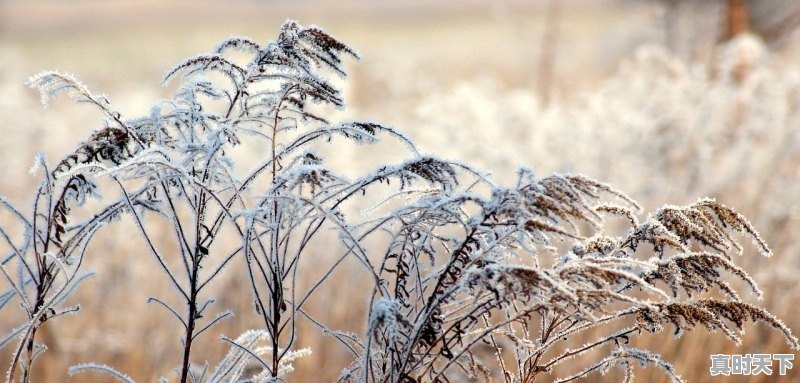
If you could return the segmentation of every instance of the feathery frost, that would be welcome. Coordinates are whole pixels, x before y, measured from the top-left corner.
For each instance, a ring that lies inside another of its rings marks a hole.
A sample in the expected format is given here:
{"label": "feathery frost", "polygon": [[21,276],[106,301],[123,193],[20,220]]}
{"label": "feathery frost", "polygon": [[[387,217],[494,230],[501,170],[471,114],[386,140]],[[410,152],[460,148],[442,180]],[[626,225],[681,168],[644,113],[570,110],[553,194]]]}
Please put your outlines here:
{"label": "feathery frost", "polygon": [[[327,75],[345,76],[343,59],[359,57],[355,51],[319,28],[287,20],[274,41],[263,44],[239,35],[222,41],[212,52],[190,57],[166,72],[163,82],[180,81],[173,99],[157,102],[147,115],[128,118],[115,111],[104,97],[95,96],[70,75],[46,72],[28,81],[41,92],[44,103],[59,92],[98,108],[104,123],[51,168],[42,155],[36,162],[42,179],[28,212],[0,199],[19,230],[0,228],[0,237],[8,249],[3,259],[0,310],[22,309],[25,321],[1,340],[0,345],[11,345],[7,381],[30,382],[36,356],[45,350],[36,334],[47,322],[78,310],[62,303],[87,275],[80,270],[89,244],[99,229],[121,218],[133,221],[152,261],[175,296],[147,300],[167,312],[180,333],[174,357],[180,382],[289,382],[295,360],[313,357],[299,332],[315,326],[354,356],[338,382],[391,383],[490,380],[532,382],[543,377],[565,382],[620,366],[632,382],[634,364],[658,366],[674,383],[682,381],[672,366],[655,354],[628,346],[642,333],[673,329],[676,335],[703,326],[738,342],[746,322],[762,322],[779,332],[793,349],[800,348],[790,329],[771,313],[741,298],[736,289],[742,284],[759,298],[763,292],[731,255],[745,252],[738,236],[748,236],[763,255],[773,254],[748,219],[712,198],[684,206],[663,206],[642,219],[638,202],[610,185],[573,173],[540,177],[523,167],[512,186],[498,184],[470,166],[418,153],[411,139],[393,128],[370,121],[329,122],[324,110],[344,107],[343,96]],[[196,360],[202,336],[234,314],[209,296],[208,285],[235,271],[250,288],[253,313],[260,326],[233,339],[221,338],[231,349],[212,369]],[[349,257],[367,280],[360,289],[367,304],[361,335],[331,329],[306,306]],[[350,179],[316,149],[337,139],[357,145],[375,145],[383,135],[408,149],[409,158],[396,164],[375,164],[373,172]],[[96,372],[130,383],[132,378],[105,365],[81,364],[70,368],[69,374]],[[608,355],[584,369],[565,373],[563,366],[614,345]],[[377,201],[362,222],[348,213],[368,201]],[[307,266],[324,269],[316,281],[301,280]],[[628,227],[624,235],[611,235],[609,216]],[[589,330],[605,334],[590,343],[574,344]],[[249,57],[242,65],[225,55],[234,50]],[[167,252],[155,238],[171,235]],[[235,161],[237,151],[247,150],[248,161]],[[98,198],[101,206],[89,208],[88,197]],[[380,188],[390,193],[370,199]],[[311,251],[323,247],[326,259]],[[153,221],[167,231],[157,233]],[[24,232],[20,241],[10,232]]]}

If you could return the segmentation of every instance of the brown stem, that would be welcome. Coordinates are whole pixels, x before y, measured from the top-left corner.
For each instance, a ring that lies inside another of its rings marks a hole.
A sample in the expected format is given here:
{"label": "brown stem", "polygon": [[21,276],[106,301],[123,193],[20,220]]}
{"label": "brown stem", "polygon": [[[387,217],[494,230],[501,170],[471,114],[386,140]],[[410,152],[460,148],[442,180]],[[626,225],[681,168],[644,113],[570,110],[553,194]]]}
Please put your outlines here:
{"label": "brown stem", "polygon": [[[181,383],[186,383],[189,375],[191,347],[192,347],[194,332],[198,316],[197,307],[197,301],[199,289],[198,284],[200,263],[204,257],[208,256],[207,251],[205,253],[201,251],[202,243],[212,234],[206,232],[206,237],[201,238],[201,221],[204,216],[204,208],[207,201],[205,191],[201,190],[197,201],[195,233],[195,249],[192,258],[192,270],[190,280],[190,287],[188,305],[188,317],[184,342],[184,351],[181,376]],[[235,94],[224,117],[227,118],[231,115],[237,101],[242,93],[239,89]],[[209,178],[208,165],[203,174],[203,182]]]}
{"label": "brown stem", "polygon": [[199,245],[195,250],[195,261],[192,269],[189,305],[187,325],[185,339],[184,351],[181,378],[181,383],[186,383],[188,378],[190,363],[190,356],[197,316],[197,289],[199,258]]}
{"label": "brown stem", "polygon": [[30,336],[27,342],[26,350],[27,354],[27,362],[24,367],[23,371],[22,380],[24,382],[30,382],[31,374],[31,370],[33,355],[34,341],[36,333],[38,328],[34,328],[31,332]]}
{"label": "brown stem", "polygon": [[724,28],[724,32],[722,37],[722,41],[726,41],[732,39],[740,34],[748,31],[749,27],[749,12],[748,5],[746,0],[727,0],[725,8]]}
{"label": "brown stem", "polygon": [[[31,370],[32,366],[33,350],[35,342],[35,337],[38,327],[44,323],[45,320],[43,316],[40,323],[36,325],[37,315],[44,303],[44,292],[41,283],[37,289],[36,303],[31,313],[31,326],[30,333],[27,337],[24,348],[27,355],[27,361],[22,371],[22,382],[30,382]],[[20,357],[22,353],[22,349],[18,349],[10,368],[8,382],[12,382],[14,378],[14,373],[20,361]],[[40,273],[40,281],[42,277],[42,273]]]}

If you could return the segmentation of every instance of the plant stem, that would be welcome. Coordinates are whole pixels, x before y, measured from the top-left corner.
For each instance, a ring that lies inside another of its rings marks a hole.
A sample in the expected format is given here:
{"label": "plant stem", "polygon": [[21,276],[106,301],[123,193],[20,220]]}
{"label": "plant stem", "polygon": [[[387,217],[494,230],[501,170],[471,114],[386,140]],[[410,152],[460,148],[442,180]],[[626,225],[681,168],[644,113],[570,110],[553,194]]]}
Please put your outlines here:
{"label": "plant stem", "polygon": [[188,378],[190,363],[190,356],[194,332],[197,316],[197,287],[199,263],[198,251],[196,248],[190,284],[190,298],[188,304],[189,308],[188,312],[189,316],[187,322],[183,360],[181,378],[181,383],[186,383]]}

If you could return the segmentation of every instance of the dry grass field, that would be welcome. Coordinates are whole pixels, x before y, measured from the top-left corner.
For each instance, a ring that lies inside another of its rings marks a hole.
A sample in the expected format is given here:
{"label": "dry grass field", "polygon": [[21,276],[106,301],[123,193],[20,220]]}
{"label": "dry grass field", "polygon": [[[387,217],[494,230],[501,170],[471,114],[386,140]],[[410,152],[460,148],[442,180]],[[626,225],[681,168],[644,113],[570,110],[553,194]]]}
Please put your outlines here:
{"label": "dry grass field", "polygon": [[[567,1],[560,10],[557,34],[547,30],[548,1],[477,1],[452,2],[290,1],[0,1],[0,194],[24,207],[39,180],[28,173],[36,153],[42,151],[54,162],[102,123],[99,114],[60,98],[43,110],[37,93],[23,84],[32,75],[49,68],[71,72],[94,92],[105,94],[127,116],[147,114],[154,100],[171,97],[175,87],[161,87],[163,72],[188,56],[209,50],[228,35],[246,35],[258,41],[269,41],[287,17],[318,26],[357,49],[363,59],[346,63],[349,78],[341,83],[348,109],[334,112],[335,120],[360,118],[380,121],[407,133],[423,151],[485,169],[501,182],[512,182],[518,165],[530,166],[539,176],[555,172],[581,173],[624,190],[650,212],[665,203],[686,204],[710,196],[748,216],[776,255],[765,259],[750,245],[737,261],[763,288],[765,300],[757,302],[800,333],[800,124],[800,42],[794,36],[775,49],[750,35],[715,47],[716,7],[699,8],[703,13],[684,12],[681,25],[686,32],[674,52],[666,47],[663,6],[651,1]],[[108,364],[141,382],[156,381],[161,375],[175,381],[181,347],[176,324],[146,299],[171,290],[142,240],[134,239],[135,223],[124,219],[105,229],[91,245],[85,267],[98,272],[69,298],[82,306],[80,313],[47,324],[36,337],[50,348],[39,359],[33,382],[96,382],[112,380],[89,374],[66,378],[67,367],[89,361]],[[748,325],[741,346],[701,328],[675,339],[669,332],[633,339],[634,346],[661,353],[688,382],[800,382],[800,366],[790,370],[788,376],[710,377],[710,354],[794,353],[779,334],[763,324]],[[363,334],[367,314],[362,290],[365,279],[354,262],[341,267],[307,306],[333,328]],[[210,287],[219,304],[237,313],[204,338],[193,360],[215,362],[230,348],[218,339],[221,333],[232,337],[258,324],[247,279],[230,272]],[[313,325],[303,324],[297,342],[314,353],[297,361],[288,382],[333,382],[351,357]],[[404,155],[383,144],[370,148],[328,147],[326,155],[355,174]],[[0,310],[0,334],[20,322],[14,306]],[[658,370],[636,369],[638,382],[668,381]],[[549,103],[542,102],[541,65],[549,65]],[[621,374],[592,375],[583,381],[620,381]],[[320,244],[307,250],[326,263],[327,247]],[[166,247],[171,238],[167,227],[155,240]],[[0,362],[4,371],[10,360],[8,348],[0,350]],[[308,284],[325,271],[305,270]],[[249,148],[239,160],[258,154],[258,148]],[[245,273],[244,262],[234,262],[231,267]],[[12,220],[2,211],[0,223]]]}

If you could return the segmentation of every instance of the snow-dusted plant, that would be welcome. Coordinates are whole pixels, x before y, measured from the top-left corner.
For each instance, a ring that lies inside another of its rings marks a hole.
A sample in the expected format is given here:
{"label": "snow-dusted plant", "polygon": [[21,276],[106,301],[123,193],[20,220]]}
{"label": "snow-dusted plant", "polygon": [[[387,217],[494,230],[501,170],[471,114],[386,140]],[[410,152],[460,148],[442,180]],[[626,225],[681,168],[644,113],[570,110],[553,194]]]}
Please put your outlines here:
{"label": "snow-dusted plant", "polygon": [[[731,254],[744,251],[733,234],[749,235],[762,254],[771,255],[770,249],[744,217],[714,200],[702,199],[688,206],[664,206],[640,221],[638,203],[618,190],[581,175],[557,174],[541,178],[523,168],[515,185],[501,186],[470,166],[420,154],[408,138],[391,128],[372,122],[329,122],[323,114],[327,107],[344,108],[341,94],[326,75],[344,76],[342,58],[358,56],[352,49],[316,27],[286,21],[275,41],[263,45],[242,36],[224,40],[212,53],[191,57],[167,72],[163,82],[183,80],[173,99],[158,102],[146,117],[127,118],[70,76],[48,71],[29,81],[42,92],[43,102],[60,91],[101,110],[105,124],[51,169],[40,159],[45,172],[31,215],[0,201],[22,223],[23,239],[15,243],[7,230],[0,232],[11,250],[3,257],[3,274],[8,284],[0,308],[17,299],[29,319],[2,341],[4,345],[19,335],[6,380],[30,381],[33,362],[43,346],[36,342],[36,332],[46,321],[74,309],[59,306],[83,275],[80,269],[87,245],[98,228],[122,216],[130,218],[176,296],[149,299],[173,315],[181,332],[182,354],[176,357],[180,382],[286,382],[293,361],[311,353],[298,345],[302,320],[322,329],[353,355],[353,363],[338,377],[341,382],[428,382],[502,379],[507,382],[531,382],[546,374],[567,381],[620,365],[632,379],[634,363],[661,367],[675,380],[681,380],[671,366],[655,354],[629,346],[637,335],[673,327],[677,333],[702,325],[737,342],[745,321],[762,321],[780,331],[794,349],[799,342],[777,317],[743,300],[735,290],[740,283],[758,296],[762,294],[748,274],[732,262]],[[238,339],[222,338],[232,349],[213,371],[193,359],[197,337],[233,313],[225,307],[212,314],[213,301],[207,287],[222,275],[241,270],[230,266],[238,260],[246,266],[239,278],[248,279],[260,328],[245,332]],[[310,299],[348,257],[360,264],[367,281],[363,289],[368,306],[362,335],[336,331],[307,311]],[[396,164],[377,164],[375,170],[357,178],[346,178],[344,169],[334,169],[316,149],[330,142],[376,143],[383,134],[408,147],[411,158]],[[99,188],[120,198],[100,198],[107,204],[74,220],[72,211]],[[371,217],[353,215],[350,204],[388,189],[380,184],[395,185],[390,195],[381,195]],[[110,367],[90,363],[72,367],[70,373],[105,372],[125,382],[134,380]],[[154,220],[169,226],[173,238],[165,245],[154,239]],[[318,280],[306,280],[301,266],[328,264]],[[607,329],[607,334],[587,344],[573,344],[585,331]],[[615,235],[603,226],[609,215],[629,228],[623,235]],[[580,370],[581,362],[596,349],[609,355]],[[311,249],[322,244],[333,261],[324,264]],[[241,159],[240,147],[251,145],[260,155]],[[573,369],[561,369],[569,361]]]}

